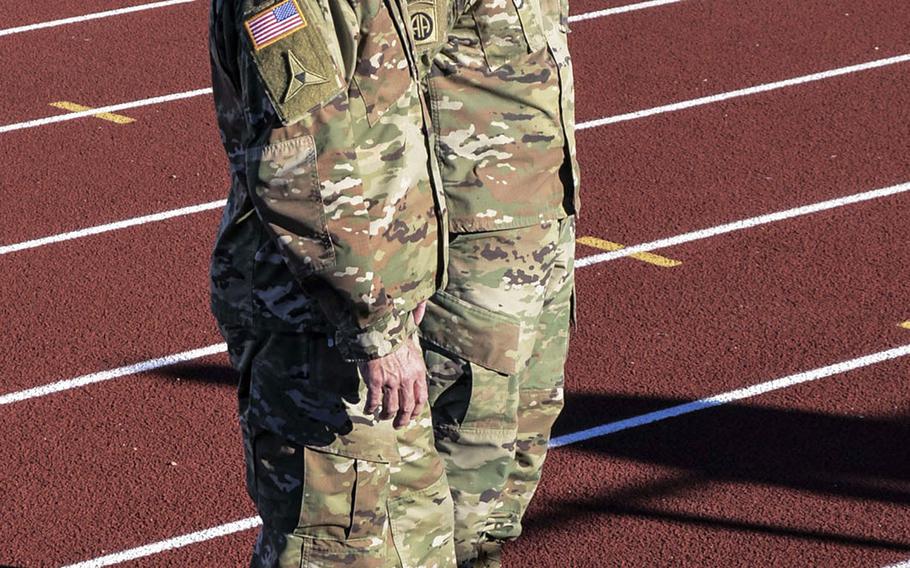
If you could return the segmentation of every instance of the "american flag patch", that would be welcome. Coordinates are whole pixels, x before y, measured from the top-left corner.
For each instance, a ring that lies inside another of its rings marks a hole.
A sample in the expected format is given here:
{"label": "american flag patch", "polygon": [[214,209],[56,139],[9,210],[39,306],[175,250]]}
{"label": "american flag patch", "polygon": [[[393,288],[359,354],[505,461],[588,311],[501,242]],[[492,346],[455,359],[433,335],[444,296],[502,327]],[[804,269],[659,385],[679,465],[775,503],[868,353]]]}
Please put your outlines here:
{"label": "american flag patch", "polygon": [[295,0],[286,0],[273,7],[258,14],[245,22],[245,26],[253,42],[254,47],[257,51],[267,46],[298,30],[305,28],[308,24]]}

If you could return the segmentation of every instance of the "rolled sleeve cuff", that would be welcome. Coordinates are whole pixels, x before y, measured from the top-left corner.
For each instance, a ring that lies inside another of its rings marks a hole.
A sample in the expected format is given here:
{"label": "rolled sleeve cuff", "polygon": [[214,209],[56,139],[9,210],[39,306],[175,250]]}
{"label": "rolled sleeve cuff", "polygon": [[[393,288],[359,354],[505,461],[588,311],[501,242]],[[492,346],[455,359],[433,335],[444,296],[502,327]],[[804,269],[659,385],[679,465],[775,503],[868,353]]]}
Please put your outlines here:
{"label": "rolled sleeve cuff", "polygon": [[336,343],[343,358],[350,362],[364,361],[383,357],[395,351],[409,338],[416,332],[417,327],[410,311],[402,312],[396,311],[378,320],[368,328],[350,330],[336,331],[335,336]]}

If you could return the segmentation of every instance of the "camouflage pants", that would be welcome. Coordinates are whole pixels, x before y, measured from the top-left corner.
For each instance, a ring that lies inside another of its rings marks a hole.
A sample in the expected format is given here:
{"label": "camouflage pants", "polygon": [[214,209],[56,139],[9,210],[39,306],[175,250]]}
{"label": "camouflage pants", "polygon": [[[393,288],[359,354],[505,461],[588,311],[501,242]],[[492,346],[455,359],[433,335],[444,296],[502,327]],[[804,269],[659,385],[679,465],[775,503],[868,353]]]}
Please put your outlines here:
{"label": "camouflage pants", "polygon": [[390,421],[380,421],[362,411],[366,390],[354,364],[345,363],[325,335],[266,333],[253,337],[222,326],[233,362],[241,374],[239,393],[240,417],[247,468],[247,489],[263,521],[250,567],[427,567],[448,568],[455,565],[452,532],[453,507],[442,462],[433,445],[432,424],[428,410],[402,430],[394,431]]}
{"label": "camouflage pants", "polygon": [[434,296],[421,329],[430,379],[430,393],[437,448],[444,459],[455,506],[455,545],[459,566],[472,566],[495,564],[501,543],[519,537],[522,518],[538,484],[552,426],[563,406],[564,368],[574,301],[574,217],[531,227],[483,233],[457,234],[451,239],[448,288]]}

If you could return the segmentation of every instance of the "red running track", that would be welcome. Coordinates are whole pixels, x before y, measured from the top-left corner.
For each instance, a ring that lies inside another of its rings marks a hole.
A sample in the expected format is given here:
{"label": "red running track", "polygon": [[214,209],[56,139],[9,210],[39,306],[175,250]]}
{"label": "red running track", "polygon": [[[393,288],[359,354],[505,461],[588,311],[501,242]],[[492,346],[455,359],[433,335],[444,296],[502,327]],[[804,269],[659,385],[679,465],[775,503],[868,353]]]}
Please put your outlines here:
{"label": "red running track", "polygon": [[[524,540],[508,550],[507,565],[522,566],[805,566],[878,566],[910,556],[906,507],[910,489],[907,448],[907,360],[899,360],[553,452]],[[668,270],[625,258],[579,271],[582,323],[573,346],[565,414],[557,428],[561,434],[909,343],[910,331],[898,327],[908,316],[907,249],[909,196],[903,195],[659,251],[684,263]],[[248,517],[253,513],[243,494],[230,376],[221,356],[1,408],[0,421],[9,448],[4,459],[0,562],[38,567],[76,561]],[[907,70],[898,66],[735,101],[580,133],[588,205],[580,233],[632,243],[910,180],[905,153]],[[3,289],[18,291],[0,300],[7,322],[3,392],[217,342],[205,305],[205,262],[218,213],[213,212],[1,257]],[[56,140],[64,148],[57,175],[101,182],[69,184],[53,195],[29,184],[38,211],[21,206],[7,233],[11,241],[197,202],[222,197],[217,143],[179,127],[210,117],[210,99],[141,110],[140,122],[123,128],[81,121],[8,135],[25,161]],[[715,61],[717,83],[734,88],[851,63],[863,50],[842,39],[859,30],[901,53],[899,42],[887,43],[894,21],[874,15],[900,13],[904,5],[868,6],[860,23],[838,28],[834,14],[813,3],[790,16],[813,19],[797,36],[798,23],[754,4],[692,1],[576,25],[575,47],[583,28],[631,34],[641,26],[678,32],[652,35],[647,53],[672,53],[684,38],[678,34],[699,17],[704,52],[678,55],[680,65],[668,67],[621,54],[609,59],[618,71],[649,69],[660,78],[630,76],[621,89],[642,97],[598,110],[597,95],[579,93],[580,117],[616,113],[706,94],[681,81],[704,60]],[[243,565],[252,530],[135,562],[141,566]],[[792,58],[778,65],[734,65],[744,53],[728,49],[731,27],[741,27]],[[203,182],[165,185],[148,150],[158,139],[174,146],[166,155],[182,176],[200,172]],[[616,89],[584,63],[600,57],[575,50],[580,84]],[[107,164],[129,157],[145,160],[129,174]],[[124,190],[113,196],[103,176],[116,176]],[[794,48],[809,45],[825,44],[818,54]],[[197,164],[180,157],[188,154],[205,156]]]}
{"label": "red running track", "polygon": [[[910,52],[892,12],[908,9],[901,4],[890,10],[854,9],[850,18],[833,9],[813,6],[816,24],[825,31],[821,50],[818,36],[804,33],[805,24],[783,9],[769,10],[764,2],[712,3],[687,1],[676,4],[579,23],[572,37],[578,77],[579,120],[594,119]],[[121,112],[139,122],[122,128],[99,120],[85,120],[4,134],[2,141],[14,175],[0,179],[0,190],[20,197],[8,206],[12,223],[0,229],[0,242],[9,243],[221,198],[227,185],[223,155],[213,130],[214,119],[209,96]],[[46,105],[53,100],[69,99],[92,105],[117,103],[200,88],[209,84],[205,42],[186,44],[176,40],[204,35],[204,1],[78,25],[93,47],[66,60],[48,58],[48,74],[31,72],[35,53],[58,51],[46,46],[50,29],[3,39],[14,84],[22,84],[4,110],[4,124],[63,113]],[[129,42],[107,51],[96,45],[107,36],[93,25],[127,22],[128,33],[118,33],[110,41]],[[831,125],[827,101],[817,97],[810,106],[825,128],[858,128],[851,118]],[[906,121],[892,120],[905,106],[880,109],[878,120],[890,127],[880,138],[906,132]],[[166,32],[175,36],[164,43],[156,26],[169,10],[179,10],[185,16]],[[634,123],[629,130],[655,147],[642,157],[650,169],[656,161],[649,158],[665,135],[654,137]],[[864,83],[871,74],[886,82],[891,79],[891,68],[878,72],[864,72],[844,79]],[[667,124],[675,137],[689,137],[693,127],[675,128],[675,116]],[[584,132],[581,137],[604,137],[621,126]],[[735,35],[723,23],[737,20],[744,12],[754,16],[737,24]],[[606,147],[608,157],[633,145],[620,138],[620,148]],[[648,32],[629,41],[621,35],[639,27]],[[717,141],[709,136],[700,152],[717,151]],[[147,72],[166,61],[178,72]],[[694,162],[691,156],[672,148],[673,158]],[[742,40],[753,37],[763,48],[757,52]],[[738,135],[746,125],[732,125],[727,136]],[[618,154],[610,165],[628,163],[626,155]],[[876,84],[867,90],[880,101],[892,93],[875,95]],[[696,49],[679,51],[694,40],[702,42]],[[849,96],[852,82],[833,96]],[[105,160],[83,167],[93,156],[104,156]],[[710,166],[722,160],[700,160],[696,165]],[[601,53],[615,49],[618,55],[605,59]],[[875,29],[875,42],[862,38]],[[589,195],[601,188],[586,183]],[[647,70],[648,75],[629,75],[636,70]],[[747,139],[743,145],[751,149],[757,143]],[[702,111],[717,114],[719,105]],[[637,183],[649,178],[636,172]],[[61,185],[73,186],[73,190],[59,191]],[[870,41],[881,50],[868,50]],[[706,30],[695,37],[691,29]],[[594,43],[598,50],[581,48]],[[891,83],[891,93],[901,84]],[[855,111],[868,111],[862,104]]]}
{"label": "red running track", "polygon": [[[572,24],[570,36],[578,79],[579,121],[676,102],[902,54],[910,52],[904,22],[910,20],[910,4],[897,2],[854,2],[846,0],[802,0],[798,2],[770,2],[763,0],[684,0],[680,3]],[[601,0],[572,1],[574,14],[600,9]]]}
{"label": "red running track", "polygon": [[[816,202],[906,181],[910,165],[905,151],[893,141],[907,138],[910,121],[894,121],[894,111],[885,102],[906,100],[910,67],[875,71],[729,102],[722,112],[710,106],[582,132],[579,136],[589,189],[580,231],[630,245],[765,213]],[[1,257],[0,283],[7,289],[26,290],[25,296],[10,295],[0,299],[0,308],[19,324],[13,332],[23,340],[0,345],[0,355],[9,360],[9,390],[13,390],[217,342],[206,307],[207,257],[219,212],[210,212]],[[830,122],[829,100],[840,100],[842,121]],[[786,108],[789,119],[764,122],[770,100],[775,102],[771,113],[779,117]],[[180,196],[180,175],[171,188]],[[68,275],[64,292],[60,274]],[[871,162],[878,166],[874,171],[864,167]],[[148,196],[141,184],[135,190]],[[691,154],[705,157],[691,161]]]}
{"label": "red running track", "polygon": [[[569,409],[558,430],[566,432],[666,407],[682,400],[712,394],[832,363],[832,352],[846,358],[909,342],[893,316],[905,308],[891,293],[908,288],[889,280],[890,262],[906,263],[910,253],[895,245],[910,236],[906,227],[896,234],[887,228],[908,213],[910,198],[866,213],[881,222],[882,230],[870,231],[860,216],[829,214],[751,234],[725,237],[709,243],[671,249],[685,264],[668,271],[648,266],[649,275],[626,269],[627,260],[580,270],[581,312],[588,325],[576,343],[569,385]],[[1,506],[18,521],[8,541],[26,550],[42,540],[50,522],[61,547],[43,546],[39,553],[63,562],[90,557],[93,551],[122,549],[249,516],[249,506],[241,496],[239,448],[232,422],[231,378],[219,357],[155,373],[121,379],[71,393],[15,404],[0,417],[3,430],[22,445],[5,471],[30,473],[13,483]],[[862,382],[859,393],[834,392],[816,399],[800,394],[809,385],[705,414],[749,411],[749,422],[731,421],[726,429],[700,428],[697,443],[709,447],[708,434],[730,446],[731,428],[742,428],[757,440],[745,444],[734,470],[705,456],[711,475],[738,484],[735,502],[769,500],[767,478],[786,488],[808,475],[817,492],[776,493],[782,527],[763,514],[749,521],[769,542],[754,545],[756,554],[784,545],[795,547],[817,532],[824,551],[836,541],[866,543],[857,553],[851,546],[826,552],[834,558],[899,551],[903,524],[869,535],[866,526],[838,525],[838,535],[803,512],[820,498],[846,518],[863,518],[876,491],[887,495],[874,504],[895,521],[907,501],[906,448],[896,443],[902,422],[895,420],[893,437],[878,438],[866,456],[854,455],[860,441],[826,456],[840,469],[825,470],[823,451],[797,472],[801,454],[787,450],[776,457],[783,463],[748,462],[749,451],[775,452],[757,443],[765,426],[787,431],[777,418],[762,424],[762,417],[792,414],[794,422],[822,420],[816,432],[806,427],[789,431],[805,444],[843,437],[844,433],[817,417],[803,417],[800,404],[822,404],[833,422],[863,422],[853,413],[888,416],[906,396],[902,391],[875,389]],[[554,451],[556,467],[572,467],[557,478],[575,483],[613,483],[630,475],[641,485],[641,464],[589,463],[600,441]],[[748,513],[720,498],[730,493],[725,485],[706,481],[659,493],[691,506],[687,492],[693,485],[705,492],[710,511]],[[868,278],[859,279],[848,270],[834,271],[823,283],[808,270],[793,270],[793,264],[819,269],[832,266],[831,257],[853,262],[874,249],[882,259],[866,267]],[[605,278],[631,315],[618,314],[591,292],[603,288]],[[795,294],[825,298],[818,309],[807,315]],[[611,528],[614,517],[595,514],[600,523],[587,529],[596,537]],[[620,436],[655,452],[654,439],[629,433]],[[742,263],[763,267],[764,278],[731,269]],[[878,311],[871,315],[862,303],[845,301],[862,294]],[[762,479],[740,478],[749,467],[760,467]],[[675,419],[673,433],[701,417]],[[718,284],[739,292],[735,294],[708,294]],[[637,321],[641,328],[605,324],[613,318],[620,322]],[[712,521],[716,530],[739,530],[724,524],[725,517]],[[579,508],[560,501],[559,517]],[[26,555],[12,555],[19,563],[42,559]],[[681,455],[662,458],[698,461],[681,449]],[[905,360],[888,377],[910,370]],[[622,270],[623,283],[611,279],[611,270]],[[640,540],[654,533],[654,526],[636,534]],[[837,385],[854,375],[824,379]],[[579,492],[576,499],[587,499],[600,493]],[[842,227],[840,236],[829,229],[834,221]],[[537,546],[533,528],[527,544]],[[875,400],[874,413],[862,410]],[[645,538],[643,551],[654,548]],[[683,448],[682,440],[667,447]],[[71,486],[71,480],[92,480]]]}
{"label": "red running track", "polygon": [[229,185],[226,160],[217,133],[211,96],[196,100],[176,101],[163,106],[135,109],[128,114],[137,122],[120,126],[94,119],[80,120],[3,134],[13,149],[6,154],[11,174],[0,179],[0,192],[17,197],[6,208],[10,221],[0,228],[0,243],[11,244],[138,216],[224,199]]}
{"label": "red running track", "polygon": [[[0,29],[6,29],[37,24],[61,19],[77,17],[135,6],[151,4],[159,0],[121,0],[114,2],[107,0],[59,0],[55,2],[50,2],[46,0],[39,0],[17,5],[14,10],[6,10]],[[178,10],[186,5],[181,4],[173,6],[152,10],[152,13],[162,10],[159,14],[159,18],[172,18],[179,14]],[[107,18],[108,25],[114,30],[121,28],[123,24]],[[78,35],[75,28],[64,28],[53,28],[66,30],[67,35]],[[204,8],[206,4],[204,0],[195,0],[195,4]]]}
{"label": "red running track", "polygon": [[4,93],[4,123],[17,122],[65,112],[47,106],[52,102],[63,100],[96,107],[209,86],[209,62],[207,54],[207,2],[199,0],[191,3],[8,36],[0,37],[4,53],[4,84],[16,87]]}

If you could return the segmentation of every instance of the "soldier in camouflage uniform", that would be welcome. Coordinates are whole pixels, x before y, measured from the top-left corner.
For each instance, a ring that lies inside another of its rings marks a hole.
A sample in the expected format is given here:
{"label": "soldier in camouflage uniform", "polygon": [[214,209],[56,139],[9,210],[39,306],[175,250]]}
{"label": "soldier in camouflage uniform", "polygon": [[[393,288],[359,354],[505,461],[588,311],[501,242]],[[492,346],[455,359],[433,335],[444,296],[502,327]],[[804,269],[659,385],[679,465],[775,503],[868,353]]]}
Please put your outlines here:
{"label": "soldier in camouflage uniform", "polygon": [[218,123],[230,164],[231,188],[212,257],[212,308],[240,374],[239,409],[247,467],[247,487],[263,521],[250,565],[256,567],[413,566],[446,568],[455,565],[452,531],[452,503],[443,464],[433,445],[431,418],[425,407],[426,374],[416,335],[421,303],[442,284],[445,214],[439,184],[432,182],[426,108],[422,101],[405,4],[384,0],[211,0],[210,47]]}
{"label": "soldier in camouflage uniform", "polygon": [[[578,209],[578,170],[575,157],[573,80],[567,40],[568,6],[563,0],[467,0],[466,4],[411,0],[412,28],[429,72],[425,84],[428,89],[451,232],[447,287],[432,297],[421,329],[430,381],[430,397],[438,450],[443,455],[454,500],[456,552],[459,566],[498,566],[501,544],[519,536],[522,518],[539,480],[552,426],[563,405],[563,372],[574,305],[574,217]],[[439,52],[434,44],[444,29],[449,29]]]}

